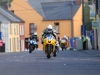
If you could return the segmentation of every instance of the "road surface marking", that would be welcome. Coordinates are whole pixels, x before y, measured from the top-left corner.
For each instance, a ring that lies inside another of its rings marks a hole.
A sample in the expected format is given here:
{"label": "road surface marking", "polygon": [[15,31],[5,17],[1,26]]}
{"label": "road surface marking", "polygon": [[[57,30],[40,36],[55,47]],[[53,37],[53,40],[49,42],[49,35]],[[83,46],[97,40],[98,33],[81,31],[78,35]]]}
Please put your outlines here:
{"label": "road surface marking", "polygon": [[14,57],[16,57],[15,55]]}
{"label": "road surface marking", "polygon": [[23,57],[22,55],[21,57]]}
{"label": "road surface marking", "polygon": [[66,65],[65,63],[64,66]]}
{"label": "road surface marking", "polygon": [[9,60],[8,58],[7,60]]}
{"label": "road surface marking", "polygon": [[4,62],[2,61],[0,61],[0,62]]}

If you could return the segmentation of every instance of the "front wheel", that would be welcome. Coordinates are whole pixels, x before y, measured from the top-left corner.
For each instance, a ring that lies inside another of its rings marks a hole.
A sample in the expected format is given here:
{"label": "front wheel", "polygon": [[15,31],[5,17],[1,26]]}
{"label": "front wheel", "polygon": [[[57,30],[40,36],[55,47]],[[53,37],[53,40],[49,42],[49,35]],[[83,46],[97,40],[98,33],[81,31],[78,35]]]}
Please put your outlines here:
{"label": "front wheel", "polygon": [[47,55],[47,58],[50,59],[52,57],[49,55]]}
{"label": "front wheel", "polygon": [[65,44],[61,44],[62,52],[65,48]]}
{"label": "front wheel", "polygon": [[34,50],[31,44],[29,47],[29,53],[32,53],[33,49]]}
{"label": "front wheel", "polygon": [[31,49],[30,51],[29,49],[29,53],[32,53]]}
{"label": "front wheel", "polygon": [[50,59],[51,57],[51,46],[49,44],[47,47],[46,53],[47,51],[47,58]]}

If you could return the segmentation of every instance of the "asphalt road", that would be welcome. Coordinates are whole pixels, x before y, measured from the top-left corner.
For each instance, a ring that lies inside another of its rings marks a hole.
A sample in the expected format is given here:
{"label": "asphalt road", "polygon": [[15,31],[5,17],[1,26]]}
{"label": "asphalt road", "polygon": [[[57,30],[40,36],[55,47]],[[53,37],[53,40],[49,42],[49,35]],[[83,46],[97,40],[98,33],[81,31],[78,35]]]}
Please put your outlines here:
{"label": "asphalt road", "polygon": [[36,50],[30,54],[26,51],[27,52],[13,53],[0,53],[0,75],[100,75],[100,57],[99,57],[92,55],[86,53],[81,51],[60,51],[57,56],[58,57],[53,57],[53,56],[49,59],[47,59],[45,53],[42,51]]}

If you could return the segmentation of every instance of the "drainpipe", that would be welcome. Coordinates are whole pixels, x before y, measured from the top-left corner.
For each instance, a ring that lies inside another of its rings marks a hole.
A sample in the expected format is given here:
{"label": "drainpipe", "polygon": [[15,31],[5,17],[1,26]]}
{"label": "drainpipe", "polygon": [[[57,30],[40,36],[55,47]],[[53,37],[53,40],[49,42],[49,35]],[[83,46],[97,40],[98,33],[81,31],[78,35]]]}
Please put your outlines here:
{"label": "drainpipe", "polygon": [[71,29],[71,35],[73,39],[74,36],[74,30],[73,19],[73,11],[74,13],[73,8],[73,0],[71,2],[71,6],[72,18],[71,22],[72,26]]}
{"label": "drainpipe", "polygon": [[8,9],[9,7],[9,0],[8,0],[7,5]]}
{"label": "drainpipe", "polygon": [[83,19],[82,17],[83,24],[84,26],[84,0],[82,0],[82,11],[83,15],[82,13],[83,17],[82,15]]}

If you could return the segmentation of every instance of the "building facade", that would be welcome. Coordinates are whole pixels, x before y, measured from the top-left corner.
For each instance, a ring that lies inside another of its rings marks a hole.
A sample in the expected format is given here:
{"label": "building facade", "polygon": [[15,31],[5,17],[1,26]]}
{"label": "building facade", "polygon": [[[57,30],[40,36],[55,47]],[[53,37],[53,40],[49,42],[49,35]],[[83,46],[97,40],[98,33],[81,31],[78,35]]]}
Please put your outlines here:
{"label": "building facade", "polygon": [[[76,36],[80,36],[80,28],[82,24],[82,8],[81,1],[79,0],[68,1],[68,0],[61,1],[57,0],[40,0],[42,1],[38,0],[33,1],[31,0],[20,0],[20,2],[17,0],[13,0],[11,4],[11,8],[8,9],[15,12],[13,13],[15,14],[25,21],[25,40],[27,40],[29,38],[30,34],[34,32],[36,29],[40,40],[41,38],[41,34],[44,29],[50,24],[52,24],[57,31],[60,37],[63,37],[65,35],[71,37],[72,37],[72,35]],[[41,42],[39,42],[39,48],[42,48]],[[25,42],[25,47],[27,46],[27,42]],[[22,4],[23,2],[23,6]],[[74,13],[71,13],[72,12]]]}

